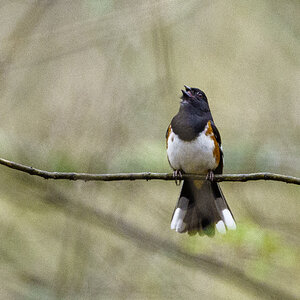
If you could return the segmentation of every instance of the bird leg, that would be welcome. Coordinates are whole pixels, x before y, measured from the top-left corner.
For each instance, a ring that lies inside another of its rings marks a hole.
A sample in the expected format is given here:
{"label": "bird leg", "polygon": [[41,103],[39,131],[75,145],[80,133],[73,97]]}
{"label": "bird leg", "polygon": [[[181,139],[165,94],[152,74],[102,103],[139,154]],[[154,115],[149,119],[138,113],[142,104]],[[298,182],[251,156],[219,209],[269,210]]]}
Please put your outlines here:
{"label": "bird leg", "polygon": [[214,181],[214,172],[211,170],[209,170],[206,177],[206,180],[208,180],[212,182]]}
{"label": "bird leg", "polygon": [[181,183],[182,179],[182,171],[180,170],[174,170],[173,173],[173,178],[175,179],[175,183],[178,187]]}

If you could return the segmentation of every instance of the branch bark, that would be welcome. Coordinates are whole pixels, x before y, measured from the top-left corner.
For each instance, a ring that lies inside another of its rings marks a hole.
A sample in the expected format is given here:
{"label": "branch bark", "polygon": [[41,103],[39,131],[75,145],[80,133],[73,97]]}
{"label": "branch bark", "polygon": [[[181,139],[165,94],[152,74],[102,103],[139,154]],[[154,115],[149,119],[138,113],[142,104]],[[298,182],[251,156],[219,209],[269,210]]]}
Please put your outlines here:
{"label": "branch bark", "polygon": [[[149,172],[137,173],[126,173],[104,174],[75,173],[73,172],[51,172],[38,169],[1,158],[0,159],[0,164],[10,168],[47,179],[73,180],[94,181],[110,181],[133,180],[174,180],[173,173],[153,173]],[[261,173],[239,174],[229,174],[215,175],[214,181],[218,182],[227,181],[235,181],[242,182],[260,180],[266,180],[279,181],[293,184],[300,185],[300,178],[278,174],[265,172]],[[181,179],[188,179],[186,178],[204,180],[207,175],[195,174],[183,174]]]}

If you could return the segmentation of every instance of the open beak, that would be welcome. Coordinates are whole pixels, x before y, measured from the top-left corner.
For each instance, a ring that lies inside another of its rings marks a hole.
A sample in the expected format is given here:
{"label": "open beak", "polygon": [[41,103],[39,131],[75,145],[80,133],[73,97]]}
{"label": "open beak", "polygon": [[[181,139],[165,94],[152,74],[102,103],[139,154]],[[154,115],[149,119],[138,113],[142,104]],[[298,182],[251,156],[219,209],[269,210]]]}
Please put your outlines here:
{"label": "open beak", "polygon": [[186,85],[184,85],[184,86],[186,90],[187,91],[191,91],[191,87],[190,87]]}
{"label": "open beak", "polygon": [[184,97],[186,97],[190,98],[191,96],[192,95],[188,92],[184,90],[181,90]]}

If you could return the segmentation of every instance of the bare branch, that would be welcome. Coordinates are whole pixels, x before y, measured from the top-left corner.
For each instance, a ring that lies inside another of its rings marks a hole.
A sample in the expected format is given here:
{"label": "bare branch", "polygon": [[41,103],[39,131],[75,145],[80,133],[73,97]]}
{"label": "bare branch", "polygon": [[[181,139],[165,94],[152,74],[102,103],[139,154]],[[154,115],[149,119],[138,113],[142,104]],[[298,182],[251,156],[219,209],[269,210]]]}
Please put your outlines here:
{"label": "bare branch", "polygon": [[[137,173],[126,173],[104,174],[75,173],[73,172],[50,172],[38,169],[28,166],[17,163],[1,158],[0,159],[0,164],[1,164],[10,168],[41,177],[45,179],[60,179],[73,180],[96,181],[110,181],[133,180],[174,180],[173,173],[153,173],[149,172]],[[271,173],[252,173],[248,174],[231,174],[215,175],[214,179],[216,182],[229,181],[237,181],[241,182],[259,180],[267,180],[280,181],[293,184],[300,185],[300,178],[295,177]],[[189,174],[182,174],[184,180],[188,178],[204,180],[206,177],[205,175]]]}

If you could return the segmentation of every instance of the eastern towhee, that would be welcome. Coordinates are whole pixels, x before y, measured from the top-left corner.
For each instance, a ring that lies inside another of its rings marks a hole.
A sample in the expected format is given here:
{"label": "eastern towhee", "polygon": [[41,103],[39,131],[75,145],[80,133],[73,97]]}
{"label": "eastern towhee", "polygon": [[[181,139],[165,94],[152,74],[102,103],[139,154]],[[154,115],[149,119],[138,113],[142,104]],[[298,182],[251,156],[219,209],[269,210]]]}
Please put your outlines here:
{"label": "eastern towhee", "polygon": [[222,174],[223,168],[223,153],[221,143],[221,138],[217,128],[214,123],[205,93],[197,88],[191,88],[185,85],[185,90],[182,90],[182,94],[179,112],[173,118],[167,130],[166,137],[168,161],[173,169],[175,179],[179,179],[182,173],[188,173],[207,174],[207,180],[184,180],[178,202],[173,213],[170,227],[180,233],[188,232],[191,235],[198,233],[201,235],[206,234],[210,236],[214,235],[215,229],[222,234],[226,234],[226,228],[230,230],[236,230],[236,225],[233,216],[218,183],[213,181],[213,174]]}

